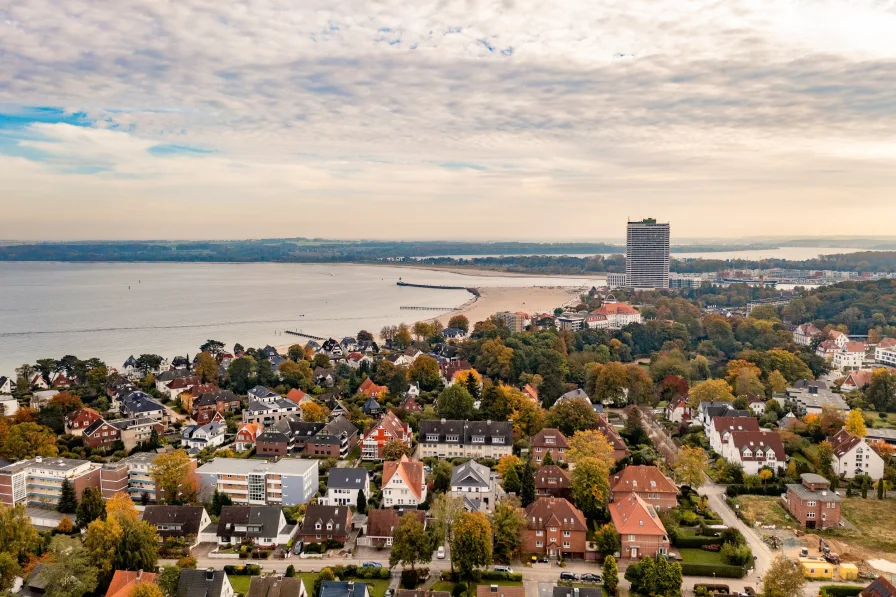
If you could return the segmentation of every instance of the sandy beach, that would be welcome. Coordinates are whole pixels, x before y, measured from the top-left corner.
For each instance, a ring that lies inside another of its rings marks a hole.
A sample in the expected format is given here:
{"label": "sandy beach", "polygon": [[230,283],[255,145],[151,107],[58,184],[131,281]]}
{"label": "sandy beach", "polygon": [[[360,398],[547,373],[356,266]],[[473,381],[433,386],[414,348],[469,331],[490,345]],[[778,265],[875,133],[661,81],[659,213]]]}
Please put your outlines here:
{"label": "sandy beach", "polygon": [[463,314],[468,318],[472,327],[476,322],[483,321],[500,311],[523,311],[531,314],[546,312],[553,312],[554,308],[565,305],[578,303],[579,297],[585,288],[555,287],[489,287],[480,289],[480,297],[474,297],[456,310],[446,313],[435,318],[447,326],[448,321],[453,315]]}
{"label": "sandy beach", "polygon": [[534,273],[508,272],[498,269],[491,269],[480,267],[447,266],[431,265],[418,265],[402,263],[387,264],[386,267],[399,267],[414,270],[424,270],[450,272],[452,273],[474,277],[499,277],[530,278],[534,277],[543,278],[563,278],[567,279],[572,278],[586,277],[590,279],[602,280],[606,280],[606,273],[570,274],[550,274]]}

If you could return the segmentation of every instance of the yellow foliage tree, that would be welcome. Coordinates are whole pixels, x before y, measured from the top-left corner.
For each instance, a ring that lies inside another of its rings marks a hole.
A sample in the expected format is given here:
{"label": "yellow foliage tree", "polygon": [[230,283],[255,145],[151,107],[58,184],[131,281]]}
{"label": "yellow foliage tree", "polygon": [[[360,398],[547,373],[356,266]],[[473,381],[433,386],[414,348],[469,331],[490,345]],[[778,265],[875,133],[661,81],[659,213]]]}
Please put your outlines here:
{"label": "yellow foliage tree", "polygon": [[509,454],[500,458],[496,467],[497,471],[502,479],[510,469],[523,463],[516,455]]}
{"label": "yellow foliage tree", "polygon": [[197,484],[193,472],[192,462],[188,454],[182,450],[174,450],[159,455],[154,459],[150,469],[150,475],[155,483],[158,501],[170,504],[186,504],[195,500],[198,492]]}
{"label": "yellow foliage tree", "polygon": [[850,411],[847,416],[845,422],[845,427],[848,432],[858,437],[865,437],[867,434],[867,430],[862,410],[857,408]]}
{"label": "yellow foliage tree", "polygon": [[66,534],[70,534],[73,529],[73,524],[71,520],[68,516],[64,515],[59,522],[57,526],[57,530],[61,533]]}
{"label": "yellow foliage tree", "polygon": [[307,402],[301,406],[303,420],[309,422],[325,422],[329,416],[329,409],[322,405],[312,402]]}
{"label": "yellow foliage tree", "polygon": [[576,432],[568,441],[567,459],[571,462],[575,463],[580,461],[584,458],[595,458],[606,465],[608,469],[612,468],[614,461],[612,454],[614,450],[604,434],[597,430],[590,429]]}
{"label": "yellow foliage tree", "polygon": [[124,492],[118,492],[111,497],[106,503],[106,509],[107,519],[114,519],[121,520],[125,519],[135,521],[139,519],[139,514],[132,500],[128,494]]}
{"label": "yellow foliage tree", "polygon": [[699,407],[700,403],[712,401],[721,402],[733,402],[735,398],[732,392],[731,386],[723,379],[713,379],[701,382],[693,386],[690,391],[688,401],[690,406],[695,409]]}
{"label": "yellow foliage tree", "polygon": [[479,387],[482,383],[482,377],[480,373],[474,369],[469,369],[457,373],[454,377],[455,383],[459,383],[467,387],[468,382],[468,378],[472,376]]}
{"label": "yellow foliage tree", "polygon": [[134,585],[129,594],[128,597],[165,597],[159,586],[153,583],[145,582],[139,582]]}

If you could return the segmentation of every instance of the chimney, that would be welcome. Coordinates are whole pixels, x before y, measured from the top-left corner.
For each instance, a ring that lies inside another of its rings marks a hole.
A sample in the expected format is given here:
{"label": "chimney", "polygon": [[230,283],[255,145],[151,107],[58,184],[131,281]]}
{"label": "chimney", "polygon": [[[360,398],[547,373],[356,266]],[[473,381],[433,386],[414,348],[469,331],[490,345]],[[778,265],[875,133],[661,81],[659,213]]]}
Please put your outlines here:
{"label": "chimney", "polygon": [[573,592],[575,597],[579,597],[579,588],[575,587]]}
{"label": "chimney", "polygon": [[446,423],[446,419],[444,418],[442,418],[441,421],[442,424],[445,424]]}
{"label": "chimney", "polygon": [[142,569],[138,569],[136,579],[138,581],[140,581],[143,572]]}
{"label": "chimney", "polygon": [[213,581],[215,576],[215,569],[210,567],[206,569],[206,580],[209,581]]}

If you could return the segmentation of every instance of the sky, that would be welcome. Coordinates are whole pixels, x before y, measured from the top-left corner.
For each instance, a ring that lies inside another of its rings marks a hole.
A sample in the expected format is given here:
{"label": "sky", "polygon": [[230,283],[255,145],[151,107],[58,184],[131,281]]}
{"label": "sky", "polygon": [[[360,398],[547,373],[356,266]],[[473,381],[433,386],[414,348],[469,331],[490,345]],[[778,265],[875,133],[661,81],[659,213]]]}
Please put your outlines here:
{"label": "sky", "polygon": [[896,220],[896,0],[340,0],[175,0],[32,0],[0,4],[0,240],[318,237],[333,238],[579,240],[623,237],[626,220],[653,217],[672,223],[673,238],[893,234]]}

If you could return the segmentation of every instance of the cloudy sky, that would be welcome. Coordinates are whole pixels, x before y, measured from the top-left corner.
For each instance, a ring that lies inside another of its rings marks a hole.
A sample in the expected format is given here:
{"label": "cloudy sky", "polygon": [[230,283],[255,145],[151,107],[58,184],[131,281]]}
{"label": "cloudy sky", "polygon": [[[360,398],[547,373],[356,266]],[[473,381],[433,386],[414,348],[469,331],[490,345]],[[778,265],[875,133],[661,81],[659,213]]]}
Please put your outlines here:
{"label": "cloudy sky", "polygon": [[0,3],[0,239],[245,238],[303,236],[350,238],[592,239],[622,236],[626,219],[650,216],[672,221],[674,236],[694,237],[894,233],[896,220],[896,0],[362,0],[164,0],[31,0]]}

